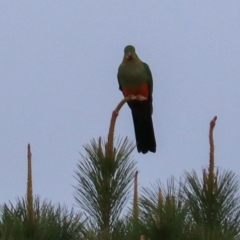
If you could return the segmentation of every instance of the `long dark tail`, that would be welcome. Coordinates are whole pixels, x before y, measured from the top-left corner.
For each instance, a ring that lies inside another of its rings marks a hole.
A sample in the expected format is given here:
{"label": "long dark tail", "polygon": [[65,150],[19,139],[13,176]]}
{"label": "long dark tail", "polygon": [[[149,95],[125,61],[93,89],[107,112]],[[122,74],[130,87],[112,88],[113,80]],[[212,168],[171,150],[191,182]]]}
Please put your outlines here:
{"label": "long dark tail", "polygon": [[137,102],[134,101],[134,104],[133,101],[130,107],[132,111],[133,120],[135,131],[136,140],[137,148],[138,152],[147,153],[148,151],[155,152],[156,152],[156,143],[152,119],[152,106],[150,102],[149,101]]}

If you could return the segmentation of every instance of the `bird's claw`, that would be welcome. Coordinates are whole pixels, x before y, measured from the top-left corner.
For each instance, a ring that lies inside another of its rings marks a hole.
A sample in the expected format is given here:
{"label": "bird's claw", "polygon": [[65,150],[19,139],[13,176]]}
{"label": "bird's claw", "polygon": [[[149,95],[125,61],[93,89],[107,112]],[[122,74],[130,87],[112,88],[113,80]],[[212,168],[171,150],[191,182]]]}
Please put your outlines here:
{"label": "bird's claw", "polygon": [[128,96],[130,100],[134,100],[141,101],[147,100],[147,98],[141,95],[130,95]]}
{"label": "bird's claw", "polygon": [[137,98],[133,95],[129,95],[129,97],[128,95],[129,99],[133,100]]}
{"label": "bird's claw", "polygon": [[147,100],[147,98],[141,95],[136,95],[136,100],[140,101]]}

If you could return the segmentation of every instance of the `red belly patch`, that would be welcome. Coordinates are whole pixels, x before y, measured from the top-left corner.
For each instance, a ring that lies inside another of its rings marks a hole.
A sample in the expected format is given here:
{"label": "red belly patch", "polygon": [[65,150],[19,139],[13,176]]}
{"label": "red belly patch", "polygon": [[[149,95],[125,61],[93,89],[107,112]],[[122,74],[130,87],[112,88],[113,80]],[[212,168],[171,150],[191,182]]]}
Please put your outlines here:
{"label": "red belly patch", "polygon": [[141,86],[132,88],[126,87],[128,88],[122,88],[123,94],[126,97],[130,95],[139,95],[143,96],[147,98],[149,97],[149,88],[147,83],[143,84]]}

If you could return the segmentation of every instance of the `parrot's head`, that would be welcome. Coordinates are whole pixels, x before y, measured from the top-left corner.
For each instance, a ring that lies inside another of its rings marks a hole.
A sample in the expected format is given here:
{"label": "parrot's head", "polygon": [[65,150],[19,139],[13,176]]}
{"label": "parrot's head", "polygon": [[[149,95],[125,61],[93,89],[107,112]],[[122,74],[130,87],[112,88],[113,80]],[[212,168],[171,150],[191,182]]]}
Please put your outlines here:
{"label": "parrot's head", "polygon": [[125,47],[124,52],[124,57],[126,60],[130,60],[134,58],[136,55],[135,49],[134,46],[129,45]]}

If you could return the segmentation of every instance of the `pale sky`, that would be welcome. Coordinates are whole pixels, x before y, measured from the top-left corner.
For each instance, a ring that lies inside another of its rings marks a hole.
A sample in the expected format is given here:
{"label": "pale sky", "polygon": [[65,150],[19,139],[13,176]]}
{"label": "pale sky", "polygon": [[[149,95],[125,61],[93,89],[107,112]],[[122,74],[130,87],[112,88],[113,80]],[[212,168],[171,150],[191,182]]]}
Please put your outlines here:
{"label": "pale sky", "polygon": [[[198,173],[208,164],[209,154],[208,132],[210,120],[217,114],[218,118],[214,133],[216,152],[216,165],[224,169],[233,170],[238,176],[240,171],[240,5],[240,1],[170,1],[128,1],[90,1],[35,0],[31,1],[0,1],[0,185],[0,203],[15,201],[16,197],[23,197],[26,192],[27,164],[27,144],[30,143],[32,148],[33,186],[34,193],[55,203],[64,203],[71,208],[75,203],[73,195],[76,182],[73,176],[77,163],[85,153],[82,146],[89,143],[92,138],[107,137],[111,113],[122,98],[122,93],[118,90],[117,69],[122,60],[124,47],[129,44],[134,45],[139,57],[149,65],[152,72],[154,84],[153,97],[153,119],[157,144],[157,152],[144,155],[134,150],[133,155],[139,171],[139,187],[148,187],[159,179],[164,183],[172,174],[178,179],[185,170],[190,171],[194,168]],[[131,112],[126,104],[118,116],[115,136],[135,140]]]}

